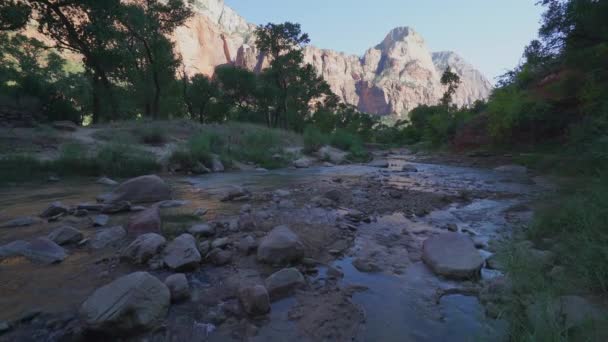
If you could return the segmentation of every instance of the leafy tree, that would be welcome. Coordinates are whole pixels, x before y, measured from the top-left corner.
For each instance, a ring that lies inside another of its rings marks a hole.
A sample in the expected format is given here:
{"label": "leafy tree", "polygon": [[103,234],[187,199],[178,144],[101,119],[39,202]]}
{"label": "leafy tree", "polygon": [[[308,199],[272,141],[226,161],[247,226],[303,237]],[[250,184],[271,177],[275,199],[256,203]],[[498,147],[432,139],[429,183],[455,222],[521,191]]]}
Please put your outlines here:
{"label": "leafy tree", "polygon": [[444,107],[448,108],[451,102],[452,102],[452,98],[460,84],[461,80],[459,76],[455,73],[451,71],[449,66],[443,73],[440,81],[442,85],[447,86],[447,89],[442,98],[441,103]]}
{"label": "leafy tree", "polygon": [[217,94],[217,87],[209,78],[201,74],[197,74],[189,81],[186,76],[184,79],[185,95],[185,100],[190,116],[194,119],[198,119],[200,123],[205,123],[209,121],[208,111],[208,107],[211,101]]}

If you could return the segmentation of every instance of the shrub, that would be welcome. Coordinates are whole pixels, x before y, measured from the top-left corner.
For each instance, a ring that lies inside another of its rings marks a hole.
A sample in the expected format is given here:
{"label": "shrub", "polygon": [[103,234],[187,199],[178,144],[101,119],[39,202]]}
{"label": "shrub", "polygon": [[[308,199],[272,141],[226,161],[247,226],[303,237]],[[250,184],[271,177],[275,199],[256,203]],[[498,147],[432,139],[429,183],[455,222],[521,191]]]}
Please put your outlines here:
{"label": "shrub", "polygon": [[331,145],[340,149],[347,151],[351,150],[351,148],[355,147],[362,146],[362,142],[360,138],[354,134],[346,130],[342,129],[338,129],[332,134],[331,139]]}
{"label": "shrub", "polygon": [[145,125],[140,129],[137,132],[140,137],[142,143],[152,145],[161,145],[167,142],[167,137],[163,128],[158,124],[153,124],[149,125]]}
{"label": "shrub", "polygon": [[328,143],[328,137],[324,134],[317,128],[309,124],[305,129],[303,134],[304,144],[304,153],[312,153],[318,151],[320,148]]}
{"label": "shrub", "polygon": [[29,155],[10,155],[0,158],[0,184],[3,183],[19,182],[43,178],[48,171],[46,163],[40,161]]}

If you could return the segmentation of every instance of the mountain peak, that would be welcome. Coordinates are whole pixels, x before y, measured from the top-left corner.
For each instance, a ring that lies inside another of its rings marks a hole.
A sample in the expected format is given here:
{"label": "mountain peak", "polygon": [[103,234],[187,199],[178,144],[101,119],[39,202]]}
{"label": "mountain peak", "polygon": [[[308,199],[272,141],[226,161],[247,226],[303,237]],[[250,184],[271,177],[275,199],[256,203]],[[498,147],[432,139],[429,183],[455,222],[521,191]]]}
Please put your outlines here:
{"label": "mountain peak", "polygon": [[408,26],[404,26],[402,27],[397,27],[391,30],[386,36],[382,43],[381,43],[375,48],[382,50],[387,50],[392,48],[403,43],[410,44],[421,45],[419,46],[425,45],[424,38],[417,32],[412,28]]}

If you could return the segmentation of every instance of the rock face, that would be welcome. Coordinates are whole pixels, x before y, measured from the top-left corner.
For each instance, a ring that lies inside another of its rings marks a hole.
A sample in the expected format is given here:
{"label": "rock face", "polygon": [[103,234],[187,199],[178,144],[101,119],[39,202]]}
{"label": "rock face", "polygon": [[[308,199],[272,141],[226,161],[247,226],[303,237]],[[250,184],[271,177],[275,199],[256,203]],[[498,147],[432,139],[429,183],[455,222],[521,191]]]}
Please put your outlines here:
{"label": "rock face", "polygon": [[166,285],[155,277],[145,272],[137,272],[122,277],[105,286],[98,289],[84,302],[81,308],[81,315],[89,329],[99,331],[113,335],[117,334],[138,332],[152,328],[166,316],[170,301],[170,292]]}
{"label": "rock face", "polygon": [[424,241],[422,259],[435,273],[449,278],[462,279],[472,278],[477,276],[484,262],[478,251],[476,249],[472,240],[468,237],[464,235],[456,233],[445,233],[429,238]]}
{"label": "rock face", "polygon": [[261,241],[258,248],[257,255],[258,260],[270,264],[283,264],[300,259],[304,254],[304,246],[297,235],[290,230],[287,226],[278,226],[265,236]]}
{"label": "rock face", "polygon": [[159,177],[155,175],[149,175],[131,179],[121,184],[110,193],[98,197],[99,201],[107,203],[115,203],[123,201],[127,201],[133,203],[145,203],[163,201],[171,199],[171,192],[169,186]]}
{"label": "rock face", "polygon": [[[379,115],[396,114],[403,115],[420,104],[436,104],[445,90],[440,82],[441,75],[448,66],[461,77],[462,83],[454,97],[454,102],[459,105],[469,105],[488,96],[492,86],[484,76],[454,52],[442,52],[430,53],[423,38],[411,28],[400,27],[391,31],[381,43],[365,52],[363,56],[350,55],[310,46],[305,49],[305,62],[313,65],[329,84],[334,92],[346,103],[357,106],[361,111]],[[255,46],[254,25],[248,23],[221,0],[195,0],[192,6],[195,14],[186,24],[175,31],[173,38],[176,43],[176,49],[181,55],[188,74],[202,73],[211,76],[216,66],[235,65],[258,72],[268,65],[268,60],[258,52]]]}

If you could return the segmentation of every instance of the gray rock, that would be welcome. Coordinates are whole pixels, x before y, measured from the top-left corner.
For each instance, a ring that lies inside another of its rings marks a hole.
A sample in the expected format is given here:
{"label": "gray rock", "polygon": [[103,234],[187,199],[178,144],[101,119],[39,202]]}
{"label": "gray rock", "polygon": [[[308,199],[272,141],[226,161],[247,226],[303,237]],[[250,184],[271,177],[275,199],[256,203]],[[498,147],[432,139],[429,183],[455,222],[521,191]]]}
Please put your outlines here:
{"label": "gray rock", "polygon": [[323,195],[323,197],[332,201],[339,204],[343,196],[341,192],[339,190],[335,189],[328,191]]}
{"label": "gray rock", "polygon": [[49,218],[54,217],[58,215],[64,215],[68,213],[69,212],[69,208],[61,203],[62,202],[53,202],[53,203],[49,205],[49,207],[42,212],[40,216],[40,217],[45,218]]}
{"label": "gray rock", "polygon": [[195,236],[208,237],[215,235],[216,230],[214,226],[207,224],[201,224],[193,226],[189,229],[188,230],[189,233]]}
{"label": "gray rock", "polygon": [[278,226],[266,235],[260,242],[257,253],[257,259],[262,262],[270,264],[284,264],[301,259],[304,255],[304,246],[297,235],[290,230],[287,226]]}
{"label": "gray rock", "polygon": [[246,255],[247,255],[251,254],[255,252],[258,246],[258,245],[254,237],[250,235],[247,236],[242,238],[241,238],[237,244],[237,249],[242,253]]}
{"label": "gray rock", "polygon": [[243,198],[249,197],[251,194],[248,190],[238,186],[231,186],[222,196],[221,201],[224,202],[231,201]]}
{"label": "gray rock", "polygon": [[280,189],[279,189],[275,191],[274,192],[273,194],[278,197],[289,197],[291,194],[291,192],[286,190]]}
{"label": "gray rock", "polygon": [[95,182],[102,185],[111,186],[115,186],[119,184],[119,183],[109,178],[105,177],[101,177]]}
{"label": "gray rock", "polygon": [[123,212],[128,212],[132,210],[132,207],[130,202],[126,201],[117,201],[119,202],[108,203],[102,206],[102,207],[100,211],[104,214],[115,214]]}
{"label": "gray rock", "polygon": [[208,213],[208,209],[202,208],[198,208],[200,209],[195,210],[194,215],[199,216],[204,216]]}
{"label": "gray rock", "polygon": [[98,200],[105,203],[113,203],[123,201],[127,201],[133,203],[144,203],[164,201],[171,199],[171,191],[168,185],[159,177],[155,175],[149,175],[131,179],[121,184],[110,193],[98,197]]}
{"label": "gray rock", "polygon": [[244,231],[252,231],[256,229],[257,227],[257,220],[255,215],[247,213],[245,213],[240,215],[238,220],[237,223],[237,230]]}
{"label": "gray rock", "polygon": [[102,227],[108,224],[109,220],[109,216],[107,215],[97,215],[91,218],[93,226],[96,227]]}
{"label": "gray rock", "polygon": [[47,238],[37,238],[28,243],[27,248],[21,249],[20,254],[32,261],[48,264],[58,263],[64,260],[67,256],[66,251],[61,247],[54,242]]}
{"label": "gray rock", "polygon": [[166,243],[166,239],[161,235],[154,233],[148,233],[139,236],[121,252],[121,258],[129,260],[136,264],[144,264],[155,256],[159,254]]}
{"label": "gray rock", "polygon": [[230,239],[228,238],[219,238],[212,241],[211,246],[213,249],[220,248],[224,248],[230,244]]}
{"label": "gray rock", "polygon": [[211,262],[213,264],[216,266],[223,266],[229,264],[232,260],[232,254],[230,251],[219,249],[214,249],[209,253],[208,258]]}
{"label": "gray rock", "polygon": [[77,130],[79,128],[78,127],[74,122],[70,121],[56,121],[52,123],[53,128],[58,129],[56,130],[68,131],[72,132]]}
{"label": "gray rock", "polygon": [[212,171],[203,164],[199,162],[191,169],[192,173],[199,175],[208,174]]}
{"label": "gray rock", "polygon": [[191,270],[197,267],[201,261],[201,256],[196,244],[196,240],[191,234],[182,234],[176,238],[165,248],[163,261],[166,266],[174,270],[180,271],[183,270]]}
{"label": "gray rock", "polygon": [[211,249],[211,245],[210,241],[201,241],[198,246],[200,254],[203,256],[205,256],[209,253]]}
{"label": "gray rock", "polygon": [[33,217],[18,217],[0,224],[0,228],[8,228],[23,227],[30,226],[36,224],[42,223],[43,221],[41,219]]}
{"label": "gray rock", "polygon": [[324,146],[316,152],[316,155],[319,159],[330,162],[337,165],[344,163],[348,154],[348,153],[336,148],[329,146]]}
{"label": "gray rock", "polygon": [[171,295],[171,302],[177,302],[189,299],[191,294],[190,292],[190,288],[187,277],[181,273],[177,273],[179,274],[174,274],[166,278],[164,283],[170,291]]}
{"label": "gray rock", "polygon": [[70,226],[63,226],[58,228],[57,228],[50,233],[47,237],[51,240],[59,245],[64,245],[68,244],[77,243],[81,241],[84,237],[82,232]]}
{"label": "gray rock", "polygon": [[402,166],[401,171],[404,172],[409,172],[414,173],[418,172],[418,169],[415,167],[411,165],[406,164]]}
{"label": "gray rock", "polygon": [[286,268],[274,273],[265,280],[265,284],[271,299],[273,301],[289,295],[295,289],[303,287],[306,283],[303,275],[295,268]]}
{"label": "gray rock", "polygon": [[303,157],[298,159],[293,162],[293,166],[297,168],[307,168],[311,167],[312,163],[312,160],[306,157]]}
{"label": "gray rock", "polygon": [[102,332],[113,336],[131,333],[138,333],[155,328],[166,316],[170,303],[170,292],[166,285],[155,277],[145,272],[136,272],[117,279],[109,284],[98,289],[83,303],[80,313],[88,329]]}
{"label": "gray rock", "polygon": [[5,258],[17,256],[22,256],[21,251],[25,250],[29,248],[29,242],[22,240],[17,240],[4,245],[0,246],[0,258]]}
{"label": "gray rock", "polygon": [[270,311],[270,302],[269,295],[265,287],[260,285],[255,286],[247,287],[239,289],[239,300],[243,307],[246,312],[250,315],[254,316],[266,314]]}
{"label": "gray rock", "polygon": [[126,230],[121,226],[116,226],[114,227],[108,228],[97,231],[91,239],[90,242],[90,246],[94,249],[101,249],[118,242],[125,238],[127,234]]}
{"label": "gray rock", "polygon": [[388,168],[389,166],[389,162],[386,160],[374,160],[367,164],[371,167],[382,168]]}
{"label": "gray rock", "polygon": [[190,201],[182,200],[167,200],[169,201],[164,201],[159,204],[158,206],[161,208],[175,208],[187,205],[189,202]]}
{"label": "gray rock", "polygon": [[366,273],[373,273],[380,272],[381,268],[376,264],[372,261],[364,258],[357,258],[352,261],[353,266],[358,270],[358,271]]}
{"label": "gray rock", "polygon": [[422,257],[423,261],[436,273],[449,278],[464,279],[477,277],[484,261],[476,249],[472,240],[467,236],[456,233],[446,233],[434,236],[424,241]]}

